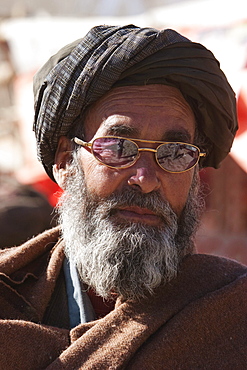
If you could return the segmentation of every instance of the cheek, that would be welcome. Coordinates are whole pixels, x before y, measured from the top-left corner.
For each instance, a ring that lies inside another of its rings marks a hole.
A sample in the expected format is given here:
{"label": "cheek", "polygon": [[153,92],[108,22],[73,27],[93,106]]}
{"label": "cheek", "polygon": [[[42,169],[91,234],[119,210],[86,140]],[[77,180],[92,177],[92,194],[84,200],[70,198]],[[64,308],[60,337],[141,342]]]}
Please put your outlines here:
{"label": "cheek", "polygon": [[175,213],[176,213],[179,217],[185,205],[188,198],[189,192],[192,184],[194,171],[188,171],[188,172],[181,174],[171,174],[168,181],[166,181],[165,188],[166,198],[170,204]]}
{"label": "cheek", "polygon": [[119,172],[100,164],[93,158],[87,158],[87,160],[81,160],[83,171],[84,171],[85,181],[87,188],[89,192],[96,195],[100,197],[106,197],[119,188],[122,182],[122,178]]}

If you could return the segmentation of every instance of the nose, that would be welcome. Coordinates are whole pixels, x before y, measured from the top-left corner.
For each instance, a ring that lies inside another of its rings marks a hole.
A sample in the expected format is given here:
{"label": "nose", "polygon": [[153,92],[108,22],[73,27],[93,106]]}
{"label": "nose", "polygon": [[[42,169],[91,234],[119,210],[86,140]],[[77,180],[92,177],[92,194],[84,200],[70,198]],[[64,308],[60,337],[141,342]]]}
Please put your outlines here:
{"label": "nose", "polygon": [[[149,158],[152,156],[151,152],[146,154],[142,153],[141,156],[133,167],[129,168],[132,172],[128,180],[128,185],[136,188],[138,187],[143,193],[147,193],[158,190],[160,187],[160,180],[158,174],[159,170],[156,163],[154,158]],[[146,156],[146,158],[141,158]]]}

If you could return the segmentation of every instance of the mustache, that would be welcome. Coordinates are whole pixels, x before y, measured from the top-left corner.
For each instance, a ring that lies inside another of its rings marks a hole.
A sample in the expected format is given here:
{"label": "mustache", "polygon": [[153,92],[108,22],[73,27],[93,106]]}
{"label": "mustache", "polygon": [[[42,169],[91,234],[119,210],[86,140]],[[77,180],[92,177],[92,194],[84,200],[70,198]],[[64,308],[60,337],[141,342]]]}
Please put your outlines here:
{"label": "mustache", "polygon": [[[168,201],[164,200],[158,192],[153,192],[145,194],[137,190],[124,188],[120,193],[113,193],[106,198],[102,198],[94,199],[93,203],[101,208],[104,214],[103,218],[108,218],[114,215],[118,208],[128,207],[132,206],[136,206],[141,208],[145,208],[151,211],[165,221],[163,222],[170,224],[173,220],[177,221],[178,220],[177,216],[169,204]],[[94,208],[92,204],[87,208],[91,209]],[[88,197],[92,199],[92,196]]]}

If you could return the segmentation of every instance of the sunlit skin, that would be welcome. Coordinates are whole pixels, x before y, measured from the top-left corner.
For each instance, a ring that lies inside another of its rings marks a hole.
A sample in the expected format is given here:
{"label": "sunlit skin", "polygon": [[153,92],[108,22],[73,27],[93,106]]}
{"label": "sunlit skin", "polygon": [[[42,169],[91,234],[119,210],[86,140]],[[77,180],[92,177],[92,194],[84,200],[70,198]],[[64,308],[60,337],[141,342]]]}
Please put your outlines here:
{"label": "sunlit skin", "polygon": [[[146,86],[127,86],[113,89],[92,106],[87,115],[84,123],[85,127],[85,135],[84,140],[88,142],[97,137],[109,135],[114,135],[146,140],[169,141],[180,141],[193,143],[195,131],[195,120],[192,110],[177,88],[161,85],[148,85]],[[80,162],[85,175],[85,179],[88,190],[93,194],[104,198],[115,192],[121,192],[123,188],[131,187],[142,193],[159,192],[163,199],[167,200],[175,213],[179,216],[185,205],[191,185],[195,169],[183,173],[175,174],[164,171],[156,162],[153,152],[142,152],[140,158],[133,166],[123,169],[115,169],[107,167],[96,160],[87,148],[80,147]],[[127,207],[129,208],[115,210],[114,217],[133,222],[140,222],[156,226],[162,222],[159,216],[147,209],[142,209],[138,207]],[[60,186],[65,187],[66,167],[60,165],[65,162],[69,159],[66,152],[70,147],[70,141],[63,136],[59,142],[54,169],[54,175]],[[156,148],[156,144],[145,144],[139,146]]]}

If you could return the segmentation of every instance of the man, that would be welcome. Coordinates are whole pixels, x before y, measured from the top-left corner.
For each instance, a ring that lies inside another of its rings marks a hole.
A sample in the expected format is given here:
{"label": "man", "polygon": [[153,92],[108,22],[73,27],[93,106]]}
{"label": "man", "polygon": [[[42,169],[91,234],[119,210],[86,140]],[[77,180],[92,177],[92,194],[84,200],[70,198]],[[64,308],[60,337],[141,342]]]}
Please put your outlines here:
{"label": "man", "polygon": [[64,48],[48,61],[35,78],[35,130],[39,157],[49,175],[64,189],[59,208],[61,226],[41,235],[19,247],[1,253],[1,335],[2,351],[0,368],[7,369],[214,369],[246,369],[246,267],[228,259],[196,254],[193,240],[202,206],[199,188],[199,168],[209,166],[218,167],[229,151],[237,128],[235,96],[212,53],[201,45],[190,41],[172,30],[159,31],[130,25],[125,27],[102,26],[93,28],[84,38]]}

